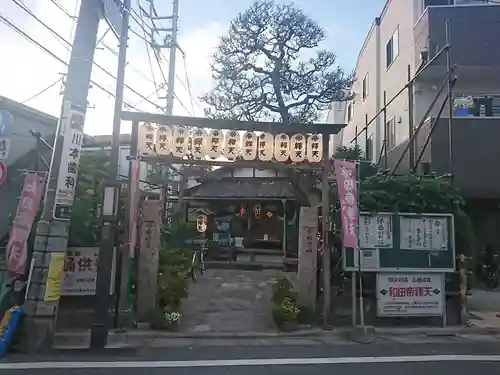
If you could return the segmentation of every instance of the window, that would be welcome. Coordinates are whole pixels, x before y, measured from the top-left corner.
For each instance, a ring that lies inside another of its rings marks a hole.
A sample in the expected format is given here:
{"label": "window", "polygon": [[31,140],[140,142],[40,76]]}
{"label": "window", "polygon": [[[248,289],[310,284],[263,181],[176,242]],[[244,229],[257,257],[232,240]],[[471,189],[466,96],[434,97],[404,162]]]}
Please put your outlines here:
{"label": "window", "polygon": [[398,56],[399,52],[399,28],[396,28],[396,29],[391,37],[387,43],[386,48],[386,68],[388,69],[392,64]]}
{"label": "window", "polygon": [[363,79],[362,84],[362,98],[365,99],[367,97],[368,93],[368,72]]}
{"label": "window", "polygon": [[396,146],[396,122],[395,117],[393,117],[387,122],[386,126],[387,126],[386,132],[387,130],[387,141],[386,146],[387,144],[387,149],[389,150]]}
{"label": "window", "polygon": [[370,137],[366,139],[365,151],[365,155],[366,159],[372,161],[373,159],[373,135],[370,135]]}
{"label": "window", "polygon": [[352,120],[353,114],[353,103],[349,103],[347,107],[347,122],[350,122]]}

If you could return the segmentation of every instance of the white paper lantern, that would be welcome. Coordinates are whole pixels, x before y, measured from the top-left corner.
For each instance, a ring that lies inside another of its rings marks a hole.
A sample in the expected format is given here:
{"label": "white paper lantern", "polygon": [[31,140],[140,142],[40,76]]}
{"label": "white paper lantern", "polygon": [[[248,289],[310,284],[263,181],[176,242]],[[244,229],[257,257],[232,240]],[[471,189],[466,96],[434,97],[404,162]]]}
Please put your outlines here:
{"label": "white paper lantern", "polygon": [[271,161],[273,157],[274,145],[274,135],[270,133],[263,133],[259,136],[258,145],[258,156],[261,161]]}
{"label": "white paper lantern", "polygon": [[280,133],[275,136],[274,147],[274,156],[277,162],[285,162],[287,161],[289,157],[290,145],[290,138],[287,134],[283,133]]}
{"label": "white paper lantern", "polygon": [[172,150],[171,148],[172,155],[179,158],[183,158],[187,154],[188,138],[188,133],[186,128],[182,127],[176,127],[173,132],[172,145]]}
{"label": "white paper lantern", "polygon": [[192,152],[191,150],[192,156],[196,159],[203,159],[206,154],[206,146],[205,146],[207,135],[206,131],[200,128],[194,128],[192,134]]}
{"label": "white paper lantern", "polygon": [[242,155],[243,160],[248,160],[246,161],[255,160],[257,156],[257,137],[255,133],[251,132],[245,132],[243,136],[243,145],[241,153]]}
{"label": "white paper lantern", "polygon": [[232,160],[236,159],[241,143],[241,139],[240,134],[236,131],[232,130],[227,133],[225,141],[224,155],[228,160]]}
{"label": "white paper lantern", "polygon": [[192,143],[193,137],[192,139],[193,132],[193,128],[186,128],[187,135],[186,136],[187,144],[187,148],[186,155],[192,156],[192,151],[193,151],[192,147]]}
{"label": "white paper lantern", "polygon": [[210,131],[206,144],[207,144],[207,155],[211,158],[215,159],[221,156],[224,145],[224,134],[219,130],[215,129]]}
{"label": "white paper lantern", "polygon": [[322,158],[323,150],[322,135],[320,134],[312,134],[308,137],[307,144],[307,158],[309,162],[313,163],[317,163],[321,162]]}
{"label": "white paper lantern", "polygon": [[171,150],[172,138],[173,133],[171,128],[167,126],[161,125],[157,127],[155,145],[156,153],[161,156],[165,156],[170,154]]}
{"label": "white paper lantern", "polygon": [[295,163],[299,163],[303,162],[306,158],[306,139],[305,135],[301,134],[295,134],[291,136],[290,145],[290,159]]}
{"label": "white paper lantern", "polygon": [[139,126],[138,137],[138,150],[140,155],[152,155],[154,152],[155,128],[151,123],[143,123]]}

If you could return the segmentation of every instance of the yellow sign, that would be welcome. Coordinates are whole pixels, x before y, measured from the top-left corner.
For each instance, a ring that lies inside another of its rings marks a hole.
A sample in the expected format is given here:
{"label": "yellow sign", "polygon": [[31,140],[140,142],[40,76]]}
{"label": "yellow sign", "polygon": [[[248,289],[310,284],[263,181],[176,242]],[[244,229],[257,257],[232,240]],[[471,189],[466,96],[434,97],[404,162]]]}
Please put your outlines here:
{"label": "yellow sign", "polygon": [[44,302],[56,301],[60,299],[61,293],[61,288],[63,273],[65,262],[66,257],[64,253],[52,253],[49,267],[47,280],[45,289]]}

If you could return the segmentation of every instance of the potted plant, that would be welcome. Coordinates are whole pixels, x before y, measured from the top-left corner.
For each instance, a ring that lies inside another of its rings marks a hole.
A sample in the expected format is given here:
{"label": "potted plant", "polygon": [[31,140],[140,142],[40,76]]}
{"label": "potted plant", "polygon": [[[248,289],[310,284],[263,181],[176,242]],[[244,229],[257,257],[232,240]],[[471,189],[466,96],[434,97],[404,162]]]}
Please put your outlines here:
{"label": "potted plant", "polygon": [[279,329],[286,331],[290,331],[296,329],[297,325],[297,319],[300,309],[297,305],[295,301],[286,296],[280,304],[276,305],[273,311],[273,317],[276,324]]}

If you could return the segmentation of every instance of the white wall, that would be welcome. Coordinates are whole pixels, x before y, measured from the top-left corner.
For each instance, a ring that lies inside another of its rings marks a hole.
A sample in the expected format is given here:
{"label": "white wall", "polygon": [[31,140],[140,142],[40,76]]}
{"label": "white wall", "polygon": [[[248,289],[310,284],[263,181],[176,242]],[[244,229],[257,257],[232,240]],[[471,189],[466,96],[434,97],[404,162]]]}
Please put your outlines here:
{"label": "white wall", "polygon": [[[345,124],[345,114],[347,103],[345,102],[333,102],[330,107],[328,113],[326,122],[329,124]],[[339,133],[335,135],[331,136],[329,143],[329,155],[333,155],[333,154],[338,147],[342,145],[343,137],[344,133],[344,129],[341,129]]]}
{"label": "white wall", "polygon": [[[377,80],[379,67],[378,55],[379,37],[379,27],[376,20],[370,30],[359,54],[356,66],[356,81],[353,87],[352,92],[355,96],[353,100],[349,103],[352,107],[352,118],[348,122],[348,112],[346,109],[345,120],[347,125],[343,133],[342,143],[348,146],[354,137],[357,129],[358,133],[365,127],[365,119],[368,115],[368,122],[372,119],[378,111],[379,103],[379,92],[377,89],[378,84]],[[377,128],[377,123],[375,120],[368,128],[368,137],[376,138]],[[364,150],[365,148],[365,137],[364,132],[357,140],[359,146]],[[366,97],[363,99],[363,80],[366,76],[368,84]]]}
{"label": "white wall", "polygon": [[[414,40],[413,27],[416,16],[414,7],[411,0],[390,0],[387,7],[381,16],[380,30],[381,52],[381,89],[386,91],[388,101],[394,97],[404,86],[408,81],[408,65],[410,65],[410,73],[412,77],[415,71],[414,62]],[[396,118],[396,145],[406,140],[409,136],[408,95],[408,91],[404,90],[387,108],[387,119]],[[399,40],[398,49],[398,54],[392,64],[387,68],[386,59],[386,45],[393,34],[398,29]]]}
{"label": "white wall", "polygon": [[[359,54],[356,67],[356,76],[357,80],[353,88],[353,92],[356,96],[353,102],[353,116],[344,132],[342,143],[347,146],[354,137],[356,125],[358,132],[365,127],[365,115],[368,115],[369,123],[383,107],[383,98],[385,90],[388,102],[401,90],[408,81],[408,65],[410,65],[410,72],[412,76],[415,70],[414,59],[413,26],[420,16],[422,7],[422,0],[388,0],[380,16],[376,18],[374,23],[368,34]],[[394,117],[396,121],[396,145],[407,139],[409,134],[408,103],[408,94],[406,90],[396,98],[387,108],[387,121]],[[381,114],[371,122],[368,128],[368,137],[373,137],[374,145],[373,160],[376,161],[380,153],[384,138],[384,126],[383,115]],[[397,29],[398,36],[397,55],[389,66],[387,66],[386,45]],[[364,100],[362,93],[363,79],[368,72],[368,94]],[[358,143],[363,150],[365,149],[365,134],[358,136]]]}

